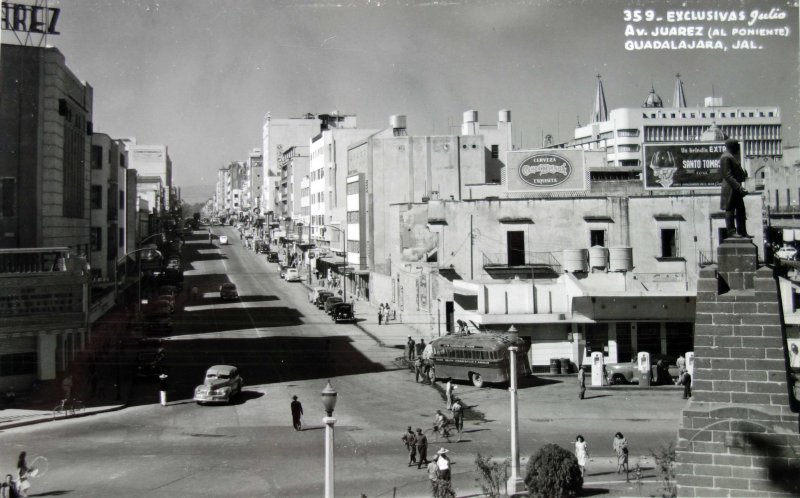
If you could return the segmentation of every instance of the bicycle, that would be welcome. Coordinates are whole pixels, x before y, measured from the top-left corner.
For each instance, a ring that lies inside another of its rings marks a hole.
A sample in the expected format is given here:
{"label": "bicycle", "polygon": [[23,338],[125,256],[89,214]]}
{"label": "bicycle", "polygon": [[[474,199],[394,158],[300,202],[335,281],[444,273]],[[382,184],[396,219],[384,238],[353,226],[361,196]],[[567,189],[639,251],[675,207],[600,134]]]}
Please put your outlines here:
{"label": "bicycle", "polygon": [[463,429],[458,429],[455,425],[454,421],[450,420],[443,427],[439,429],[432,427],[425,430],[424,433],[429,440],[433,442],[441,442],[445,440],[449,443],[460,442],[463,436]]}
{"label": "bicycle", "polygon": [[81,400],[73,399],[62,399],[61,403],[54,408],[52,418],[54,420],[60,416],[66,417],[73,416],[84,411],[85,408]]}

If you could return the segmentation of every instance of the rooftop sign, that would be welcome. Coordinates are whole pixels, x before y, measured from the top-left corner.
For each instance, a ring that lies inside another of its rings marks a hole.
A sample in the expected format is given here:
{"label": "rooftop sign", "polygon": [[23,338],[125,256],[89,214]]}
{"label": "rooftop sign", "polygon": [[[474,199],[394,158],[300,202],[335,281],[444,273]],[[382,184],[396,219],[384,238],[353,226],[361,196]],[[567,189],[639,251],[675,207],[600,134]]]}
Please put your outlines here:
{"label": "rooftop sign", "polygon": [[585,155],[583,150],[566,150],[540,149],[538,150],[516,151],[508,151],[508,172],[506,182],[509,193],[515,192],[524,193],[578,192],[587,190],[587,170],[585,162]]}
{"label": "rooftop sign", "polygon": [[27,46],[41,45],[48,35],[60,35],[57,26],[61,9],[42,5],[42,0],[37,0],[34,5],[16,3],[2,2],[0,24],[1,30],[13,32],[19,44]]}
{"label": "rooftop sign", "polygon": [[694,142],[685,143],[655,144],[643,144],[645,164],[643,170],[644,188],[649,189],[715,189],[721,186],[720,157],[725,150],[724,143]]}

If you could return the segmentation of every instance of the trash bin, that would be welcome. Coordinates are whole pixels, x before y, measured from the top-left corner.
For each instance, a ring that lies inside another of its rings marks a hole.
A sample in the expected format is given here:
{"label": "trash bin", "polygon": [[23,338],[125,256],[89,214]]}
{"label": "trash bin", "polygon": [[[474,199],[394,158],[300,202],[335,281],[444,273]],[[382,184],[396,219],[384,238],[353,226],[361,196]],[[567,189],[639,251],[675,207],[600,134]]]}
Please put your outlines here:
{"label": "trash bin", "polygon": [[551,358],[550,363],[550,373],[551,375],[560,374],[561,372],[561,363],[559,359],[557,358]]}
{"label": "trash bin", "polygon": [[564,374],[569,374],[571,371],[571,362],[569,358],[561,358],[560,361],[560,365],[561,373]]}

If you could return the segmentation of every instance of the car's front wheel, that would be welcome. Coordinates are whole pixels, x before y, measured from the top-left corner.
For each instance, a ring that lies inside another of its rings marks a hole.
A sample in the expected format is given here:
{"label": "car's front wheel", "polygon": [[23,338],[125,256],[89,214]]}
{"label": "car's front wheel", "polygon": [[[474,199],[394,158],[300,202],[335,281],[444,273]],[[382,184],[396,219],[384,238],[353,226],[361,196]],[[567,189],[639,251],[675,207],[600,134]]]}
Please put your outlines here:
{"label": "car's front wheel", "polygon": [[614,374],[611,379],[610,384],[613,385],[619,385],[627,383],[626,379],[625,379],[624,375],[620,374]]}

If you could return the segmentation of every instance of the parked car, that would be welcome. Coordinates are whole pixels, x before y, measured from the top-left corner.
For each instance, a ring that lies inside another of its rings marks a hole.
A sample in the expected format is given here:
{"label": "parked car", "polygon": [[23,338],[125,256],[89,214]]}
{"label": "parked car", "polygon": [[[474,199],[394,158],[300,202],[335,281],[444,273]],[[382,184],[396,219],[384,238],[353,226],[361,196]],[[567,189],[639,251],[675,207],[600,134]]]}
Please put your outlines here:
{"label": "parked car", "polygon": [[792,245],[786,244],[779,249],[775,252],[775,256],[780,259],[792,261],[796,258],[797,254],[797,250]]}
{"label": "parked car", "polygon": [[280,278],[284,280],[286,273],[287,268],[288,270],[288,266],[281,264],[280,267]]}
{"label": "parked car", "polygon": [[220,293],[220,298],[224,300],[238,299],[238,292],[235,284],[228,282],[221,285],[219,289]]}
{"label": "parked car", "polygon": [[355,320],[353,305],[350,303],[346,303],[342,302],[337,304],[333,306],[333,310],[331,314],[333,321],[337,323],[344,322],[351,322]]}
{"label": "parked car", "polygon": [[324,303],[327,298],[333,296],[333,292],[327,291],[323,291],[319,292],[316,299],[314,303],[317,308],[321,309],[324,307]]}
{"label": "parked car", "polygon": [[225,235],[220,235],[219,237],[219,241],[220,245],[227,245],[228,243],[228,237]]}
{"label": "parked car", "polygon": [[163,285],[158,288],[158,292],[159,296],[166,295],[168,294],[174,297],[178,292],[178,290],[176,286],[170,285]]}
{"label": "parked car", "polygon": [[174,313],[175,310],[174,299],[172,295],[166,294],[167,295],[162,295],[157,298],[154,302],[160,303],[164,303],[168,309],[170,313]]}
{"label": "parked car", "polygon": [[244,381],[240,376],[237,368],[229,365],[215,365],[208,369],[205,376],[204,383],[196,387],[194,393],[194,400],[199,404],[217,402],[230,402],[232,398],[241,393]]}
{"label": "parked car", "polygon": [[309,303],[314,303],[316,300],[318,296],[319,292],[327,291],[328,290],[324,287],[315,287],[309,292],[308,297]]}
{"label": "parked car", "polygon": [[334,306],[337,304],[344,302],[342,298],[337,296],[330,296],[325,300],[324,305],[324,309],[326,313],[331,314]]}
{"label": "parked car", "polygon": [[284,277],[287,282],[297,282],[301,280],[300,275],[297,269],[295,268],[287,268],[285,273],[285,277]]}
{"label": "parked car", "polygon": [[[639,376],[638,363],[636,357],[629,362],[619,363],[610,363],[605,365],[608,384],[612,385],[634,383],[639,383]],[[680,373],[674,358],[656,353],[651,356],[651,379],[654,380],[658,378],[656,371],[658,361],[661,360],[665,362],[671,378],[669,383],[673,383]],[[658,383],[668,383],[663,378]]]}
{"label": "parked car", "polygon": [[271,251],[267,253],[267,261],[270,262],[279,262],[279,256],[277,252]]}

